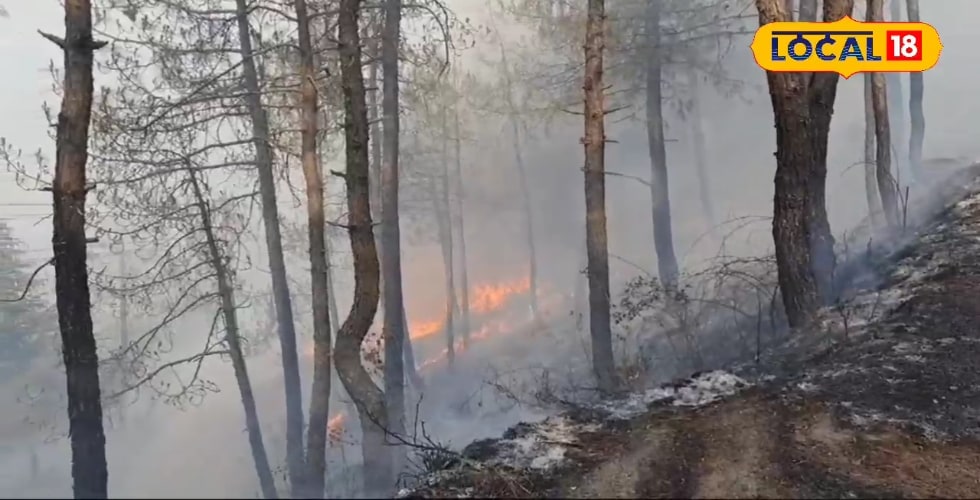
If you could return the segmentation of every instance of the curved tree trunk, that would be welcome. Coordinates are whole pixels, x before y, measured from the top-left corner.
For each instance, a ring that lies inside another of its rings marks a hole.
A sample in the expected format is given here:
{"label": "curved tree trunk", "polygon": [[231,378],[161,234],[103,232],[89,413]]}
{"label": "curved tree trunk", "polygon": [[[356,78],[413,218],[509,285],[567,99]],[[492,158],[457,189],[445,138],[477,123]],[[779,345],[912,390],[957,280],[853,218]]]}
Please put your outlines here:
{"label": "curved tree trunk", "polygon": [[608,241],[605,201],[605,173],[604,158],[606,137],[604,133],[603,56],[605,21],[605,9],[604,0],[588,0],[588,14],[586,27],[584,89],[585,121],[583,142],[585,153],[584,177],[586,213],[586,236],[589,294],[589,311],[593,369],[596,375],[599,389],[604,392],[612,392],[616,388],[611,330]]}
{"label": "curved tree trunk", "polygon": [[671,220],[664,126],[662,106],[662,88],[663,54],[659,47],[662,0],[648,0],[646,16],[646,33],[648,41],[646,63],[646,121],[649,155],[651,163],[651,195],[654,244],[657,256],[658,273],[661,281],[666,287],[672,288],[677,285],[679,269],[674,248]]}
{"label": "curved tree trunk", "polygon": [[93,331],[87,269],[87,241],[85,233],[86,175],[87,151],[93,94],[93,66],[94,50],[105,44],[93,41],[91,7],[90,0],[66,0],[64,4],[65,20],[65,38],[60,44],[64,54],[64,69],[63,96],[57,124],[56,161],[52,189],[54,210],[52,240],[56,281],[56,299],[67,387],[69,428],[72,462],[73,489],[75,498],[107,498],[108,479],[99,374],[97,346]]}
{"label": "curved tree trunk", "polygon": [[302,166],[306,187],[309,248],[311,268],[311,287],[313,314],[313,338],[314,342],[313,375],[307,433],[306,474],[302,484],[292,484],[293,497],[323,497],[326,466],[327,425],[329,418],[329,405],[331,386],[331,343],[328,269],[325,242],[325,225],[323,182],[317,144],[318,124],[318,96],[315,82],[316,76],[309,17],[305,0],[293,0],[297,21],[301,72],[301,138]]}
{"label": "curved tree trunk", "polygon": [[287,468],[290,485],[301,483],[304,469],[303,444],[303,412],[296,336],[290,295],[283,252],[273,168],[273,159],[269,136],[269,125],[266,111],[262,103],[248,17],[249,7],[247,0],[236,0],[237,22],[245,88],[247,92],[245,99],[251,118],[252,132],[255,143],[256,163],[270,269],[283,367],[286,409]]}
{"label": "curved tree trunk", "polygon": [[226,330],[225,341],[228,345],[234,373],[239,390],[245,416],[247,434],[254,464],[264,498],[269,499],[277,498],[275,483],[263,441],[259,417],[247,367],[245,356],[241,343],[240,331],[237,320],[237,308],[235,303],[233,286],[215,237],[209,208],[193,170],[188,167],[187,172],[199,209],[203,231],[205,235],[212,267],[215,273],[221,304],[221,312]]}
{"label": "curved tree trunk", "polygon": [[354,262],[355,283],[353,301],[350,312],[340,329],[336,343],[335,362],[340,379],[357,408],[362,430],[362,450],[365,472],[363,476],[365,495],[388,494],[392,477],[390,452],[385,445],[385,434],[389,428],[384,394],[373,381],[361,360],[361,346],[376,314],[379,297],[379,265],[372,224],[370,200],[368,146],[369,140],[367,114],[358,23],[361,0],[340,0],[338,16],[338,34],[345,116],[346,170],[344,176],[347,194],[348,218],[348,230]]}

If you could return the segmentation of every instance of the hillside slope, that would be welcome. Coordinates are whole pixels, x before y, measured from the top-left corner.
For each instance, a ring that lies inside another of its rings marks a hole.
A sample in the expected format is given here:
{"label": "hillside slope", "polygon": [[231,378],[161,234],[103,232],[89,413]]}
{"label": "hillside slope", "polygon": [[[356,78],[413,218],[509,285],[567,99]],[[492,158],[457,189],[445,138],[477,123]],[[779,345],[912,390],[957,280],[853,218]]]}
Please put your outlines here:
{"label": "hillside slope", "polygon": [[510,429],[502,438],[474,442],[442,469],[423,478],[422,486],[400,495],[416,497],[627,497],[631,498],[722,497],[732,498],[901,497],[977,498],[980,494],[980,319],[980,193],[974,168],[948,182],[945,209],[931,212],[930,218],[900,250],[891,250],[870,279],[855,279],[846,304],[826,310],[820,329],[797,333],[764,357],[772,362],[734,367],[728,372],[709,372],[623,400],[572,408],[560,416]]}

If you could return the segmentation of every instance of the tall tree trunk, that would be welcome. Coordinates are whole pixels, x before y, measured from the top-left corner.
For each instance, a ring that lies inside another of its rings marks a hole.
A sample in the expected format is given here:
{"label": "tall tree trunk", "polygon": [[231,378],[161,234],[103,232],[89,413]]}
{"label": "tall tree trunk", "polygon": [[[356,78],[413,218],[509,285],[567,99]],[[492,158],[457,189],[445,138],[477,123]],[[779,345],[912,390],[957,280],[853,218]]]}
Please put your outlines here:
{"label": "tall tree trunk", "polygon": [[605,201],[605,175],[604,158],[606,138],[604,132],[603,58],[605,22],[606,18],[604,0],[588,0],[588,13],[586,25],[584,89],[585,116],[584,121],[585,128],[583,141],[585,153],[584,177],[585,181],[586,227],[589,293],[590,326],[593,367],[600,391],[611,392],[616,387],[612,343],[610,310],[608,246]]}
{"label": "tall tree trunk", "polygon": [[525,237],[528,250],[529,268],[529,295],[531,311],[535,322],[540,322],[538,307],[537,258],[533,213],[531,202],[531,196],[527,178],[527,170],[524,162],[520,134],[519,109],[515,99],[511,72],[505,49],[502,43],[499,42],[504,80],[509,123],[511,129],[512,139],[521,195],[522,210],[525,217],[524,221]]}
{"label": "tall tree trunk", "polygon": [[699,76],[692,66],[689,70],[689,83],[691,87],[691,108],[689,114],[694,160],[699,186],[699,194],[703,215],[709,224],[709,231],[713,233],[717,220],[711,188],[710,178],[707,170],[707,149],[702,116],[703,111],[700,105],[701,96]]}
{"label": "tall tree trunk", "polygon": [[[384,323],[385,361],[384,378],[387,414],[392,431],[402,435],[405,431],[405,366],[404,359],[407,340],[407,329],[402,312],[404,303],[401,262],[399,199],[400,183],[399,179],[400,131],[399,106],[399,70],[398,51],[400,44],[401,0],[384,0],[384,21],[381,44],[381,61],[383,73],[383,95],[382,99],[384,126],[384,152],[380,175],[381,185],[382,227],[382,271],[384,287]],[[411,369],[415,369],[413,361]]]}
{"label": "tall tree trunk", "polygon": [[[923,108],[924,86],[923,73],[919,72],[909,73],[910,83],[909,109],[910,114],[909,164],[913,177],[922,177],[922,161],[925,127],[925,121]],[[919,4],[919,0],[907,0],[907,10],[908,22],[921,22]]]}
{"label": "tall tree trunk", "polygon": [[[829,304],[836,300],[834,281],[836,269],[836,258],[834,250],[835,240],[832,234],[826,207],[826,184],[829,135],[839,79],[839,75],[831,73],[804,74],[805,93],[811,122],[813,163],[809,168],[811,175],[809,185],[810,195],[807,199],[808,209],[808,222],[809,244],[811,252],[811,264],[822,303]],[[828,22],[836,21],[853,13],[854,0],[825,0],[823,4],[823,21]]]}
{"label": "tall tree trunk", "polygon": [[454,179],[456,195],[455,200],[455,232],[459,239],[460,304],[460,314],[463,348],[469,347],[471,328],[469,302],[469,290],[464,211],[464,183],[462,169],[462,157],[461,153],[462,145],[461,130],[459,112],[459,101],[458,98],[453,108],[454,118],[454,132],[455,160]]}
{"label": "tall tree trunk", "polygon": [[56,160],[53,184],[53,236],[52,241],[56,279],[56,299],[67,385],[69,427],[72,462],[73,491],[75,498],[107,498],[107,470],[97,348],[93,330],[88,282],[85,222],[87,148],[93,96],[93,67],[94,51],[105,44],[93,40],[90,0],[66,0],[64,4],[65,18],[65,38],[59,42],[64,54],[63,97],[57,125]]}
{"label": "tall tree trunk", "polygon": [[[839,76],[835,74],[816,73],[812,74],[767,72],[767,77],[774,115],[777,142],[773,230],[780,287],[787,316],[791,327],[800,327],[809,323],[821,303],[832,293],[834,260],[833,241],[826,215],[825,200],[826,158],[830,124]],[[782,2],[777,0],[755,0],[761,25],[792,19]],[[853,0],[825,0],[824,5],[824,21],[834,21],[852,13]]]}
{"label": "tall tree trunk", "polygon": [[269,136],[269,126],[267,114],[262,102],[248,17],[249,7],[247,0],[236,0],[237,21],[247,106],[251,117],[263,218],[277,320],[283,368],[283,377],[286,408],[287,468],[290,485],[301,483],[304,470],[303,443],[303,411],[295,328],[282,245],[273,168],[273,159]]}
{"label": "tall tree trunk", "polygon": [[302,165],[306,187],[309,248],[309,255],[311,266],[311,287],[313,314],[313,335],[314,345],[313,376],[309,412],[309,425],[307,429],[306,478],[302,484],[291,484],[293,497],[313,497],[318,498],[323,496],[326,467],[327,424],[329,419],[329,405],[331,385],[331,334],[330,330],[328,269],[325,242],[325,225],[323,181],[317,144],[318,124],[318,101],[315,64],[306,0],[293,0],[297,21],[300,58],[301,92],[301,139]]}
{"label": "tall tree trunk", "polygon": [[[896,228],[899,224],[899,216],[897,194],[898,186],[891,170],[891,146],[890,127],[887,102],[887,91],[885,75],[879,72],[871,73],[872,87],[872,103],[875,127],[876,151],[875,159],[877,186],[880,195],[886,221],[889,227]],[[869,15],[869,20],[873,22],[884,22],[884,0],[867,0],[867,8]]]}
{"label": "tall tree trunk", "polygon": [[864,163],[865,191],[870,221],[873,228],[879,228],[883,226],[881,200],[878,194],[875,157],[875,121],[872,85],[872,73],[864,73],[865,130],[864,147]]}
{"label": "tall tree trunk", "polygon": [[327,268],[327,292],[329,307],[329,317],[335,319],[329,323],[331,335],[336,336],[340,317],[337,304],[333,277],[333,266],[331,260],[331,239],[328,231],[324,232],[324,242],[325,260]]}
{"label": "tall tree trunk", "polygon": [[188,167],[187,172],[198,205],[203,230],[206,238],[211,264],[215,274],[221,303],[221,313],[225,324],[226,334],[224,339],[227,344],[244,411],[248,438],[254,464],[264,499],[277,499],[275,483],[263,441],[259,417],[247,367],[245,356],[241,343],[240,331],[237,320],[237,308],[234,297],[234,291],[224,257],[218,246],[217,240],[214,234],[210,210],[192,168]]}
{"label": "tall tree trunk", "polygon": [[442,157],[443,172],[437,184],[435,177],[431,181],[431,187],[430,191],[433,195],[433,211],[437,224],[437,231],[443,258],[444,270],[446,308],[445,313],[445,322],[447,358],[447,363],[450,369],[454,368],[455,358],[455,335],[456,329],[455,320],[458,310],[456,299],[455,284],[453,269],[453,250],[450,215],[447,211],[449,203],[448,196],[448,160],[444,149]]}
{"label": "tall tree trunk", "polygon": [[362,429],[362,452],[364,463],[363,485],[366,495],[389,493],[392,475],[390,450],[385,446],[385,434],[389,428],[384,394],[375,384],[361,361],[361,346],[376,314],[379,297],[379,265],[373,231],[370,200],[368,149],[369,135],[364,82],[360,67],[362,63],[358,22],[361,0],[340,0],[338,16],[338,35],[345,117],[346,169],[344,176],[347,191],[348,229],[354,263],[355,282],[353,303],[349,314],[338,334],[335,355],[335,362],[340,379],[357,408]]}
{"label": "tall tree trunk", "polygon": [[652,175],[650,186],[651,191],[653,234],[660,280],[665,286],[673,288],[677,283],[679,271],[673,240],[670,205],[662,104],[662,83],[663,55],[660,49],[660,27],[662,0],[647,0],[646,33],[648,41],[646,63],[646,120],[649,155]]}
{"label": "tall tree trunk", "polygon": [[[907,156],[908,150],[898,147],[904,144],[908,137],[905,112],[903,83],[901,73],[890,72],[885,74],[888,93],[889,122],[892,130],[892,157],[895,169],[898,174],[897,179],[902,186],[916,181],[910,169]],[[901,0],[890,0],[890,7],[889,22],[902,22]]]}
{"label": "tall tree trunk", "polygon": [[418,371],[415,360],[411,337],[409,333],[407,315],[403,300],[401,310],[402,324],[405,325],[404,352],[404,362],[406,366],[406,371],[413,386],[420,392],[424,390],[424,382]]}

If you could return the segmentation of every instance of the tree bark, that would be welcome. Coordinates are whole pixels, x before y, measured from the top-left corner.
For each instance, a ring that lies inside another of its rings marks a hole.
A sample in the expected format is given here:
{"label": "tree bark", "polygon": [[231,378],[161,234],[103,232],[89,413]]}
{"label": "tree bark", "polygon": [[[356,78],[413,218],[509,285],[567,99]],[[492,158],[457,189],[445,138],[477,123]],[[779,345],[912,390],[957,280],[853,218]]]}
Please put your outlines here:
{"label": "tree bark", "polygon": [[646,74],[646,120],[649,155],[651,163],[651,202],[654,243],[660,280],[667,287],[672,288],[676,287],[679,273],[679,269],[675,252],[671,224],[671,216],[662,105],[662,87],[663,55],[659,47],[662,0],[648,0],[646,16],[646,34],[648,40]]}
{"label": "tree bark", "polygon": [[93,96],[93,68],[94,50],[103,45],[93,40],[91,6],[90,0],[66,0],[64,4],[65,18],[65,36],[62,46],[64,61],[63,97],[57,125],[56,158],[53,186],[53,234],[52,241],[56,279],[56,300],[66,378],[74,498],[107,498],[107,469],[97,347],[93,329],[88,281],[85,223],[87,149]]}
{"label": "tree bark", "polygon": [[608,247],[605,200],[605,175],[604,158],[606,138],[604,132],[603,57],[606,18],[604,0],[588,0],[588,12],[586,24],[584,91],[584,143],[585,159],[584,171],[585,183],[586,226],[591,338],[593,367],[600,390],[607,393],[616,389],[611,332]]}
{"label": "tree bark", "polygon": [[[887,105],[887,92],[885,76],[881,73],[872,73],[872,99],[874,114],[876,146],[875,160],[877,185],[886,221],[889,227],[896,228],[900,224],[897,194],[898,188],[891,169],[891,145],[889,121]],[[869,0],[869,3],[879,3],[883,0]]]}
{"label": "tree bark", "polygon": [[[924,88],[923,72],[909,73],[910,83],[909,109],[910,114],[909,164],[913,177],[922,177],[922,161],[925,127],[926,127],[923,108]],[[907,14],[909,22],[921,22],[919,4],[918,0],[907,0]]]}
{"label": "tree bark", "polygon": [[875,157],[875,121],[871,73],[864,73],[865,128],[864,149],[864,163],[865,191],[870,221],[873,228],[879,228],[883,226],[881,200],[878,194]]}
{"label": "tree bark", "polygon": [[700,105],[701,94],[699,78],[696,71],[693,67],[688,70],[691,89],[691,107],[689,116],[692,138],[692,144],[696,170],[699,186],[699,195],[703,214],[708,223],[710,233],[714,233],[717,220],[711,188],[711,183],[707,167],[707,149],[702,116],[703,111]]}
{"label": "tree bark", "polygon": [[[899,215],[897,195],[898,186],[891,169],[891,146],[890,127],[887,102],[887,91],[885,75],[881,73],[871,73],[872,89],[872,103],[875,128],[876,150],[875,161],[877,186],[880,195],[886,221],[889,227],[896,228],[899,224]],[[869,20],[873,22],[884,22],[884,0],[867,0],[867,8],[869,15]]]}
{"label": "tree bark", "polygon": [[[384,325],[383,329],[385,352],[384,380],[387,414],[392,432],[400,434],[405,433],[405,365],[404,361],[407,326],[402,313],[404,301],[401,262],[399,198],[399,156],[400,152],[399,85],[398,79],[399,71],[398,51],[400,44],[401,0],[385,0],[381,55],[383,78],[382,112],[384,121],[384,152],[380,175],[381,185],[382,224],[381,229],[384,294]],[[414,372],[414,362],[411,367]]]}
{"label": "tree bark", "polygon": [[249,9],[248,0],[236,0],[237,21],[245,89],[247,93],[245,99],[251,118],[254,141],[262,211],[270,269],[283,367],[286,410],[287,468],[290,485],[301,483],[304,470],[303,443],[303,412],[295,328],[282,245],[273,168],[273,159],[269,136],[269,125],[266,111],[261,101],[261,93],[253,50],[248,15]]}
{"label": "tree bark", "polygon": [[328,271],[325,241],[325,225],[323,181],[317,144],[318,124],[318,95],[316,83],[316,73],[308,10],[306,0],[293,0],[297,21],[300,59],[301,91],[301,143],[302,167],[306,185],[309,250],[311,269],[311,292],[312,296],[314,353],[313,360],[313,376],[309,412],[309,425],[307,429],[306,476],[302,484],[291,484],[293,497],[323,497],[325,484],[327,429],[331,384],[331,343]]}
{"label": "tree bark", "polygon": [[450,215],[447,211],[449,203],[448,184],[448,160],[444,150],[442,159],[444,170],[437,183],[435,177],[431,181],[431,188],[433,207],[433,213],[437,223],[437,232],[443,257],[446,307],[445,312],[445,323],[447,358],[447,364],[450,369],[454,368],[455,358],[455,334],[456,330],[455,319],[458,315],[453,267],[453,250]]}
{"label": "tree bark", "polygon": [[344,124],[345,135],[346,171],[343,175],[347,190],[348,228],[354,264],[355,281],[353,302],[349,313],[338,333],[335,362],[340,379],[357,408],[362,429],[362,450],[365,472],[363,476],[365,494],[386,494],[390,488],[392,475],[390,450],[385,446],[385,434],[389,427],[384,394],[374,383],[361,361],[361,346],[376,314],[379,297],[379,265],[373,230],[370,199],[368,149],[369,135],[364,82],[361,70],[362,62],[358,19],[361,5],[361,0],[340,0],[338,17],[338,35],[345,117]]}
{"label": "tree bark", "polygon": [[[905,113],[903,84],[901,73],[888,72],[886,76],[886,83],[888,90],[888,97],[889,119],[892,130],[892,158],[900,185],[907,185],[916,180],[910,169],[906,150],[897,148],[908,139]],[[901,0],[890,0],[890,7],[889,22],[902,22]]]}
{"label": "tree bark", "polygon": [[241,343],[240,331],[237,319],[237,308],[234,297],[234,291],[224,257],[221,252],[214,234],[210,210],[192,168],[188,168],[187,173],[198,205],[203,230],[206,238],[211,264],[215,274],[221,303],[221,312],[226,328],[225,340],[227,344],[244,411],[248,438],[254,464],[264,499],[277,499],[275,483],[263,441],[259,417],[247,367],[245,356]]}
{"label": "tree bark", "polygon": [[[768,72],[767,77],[774,115],[777,142],[773,229],[780,288],[789,323],[793,328],[805,326],[811,321],[822,301],[826,301],[832,293],[834,264],[833,241],[826,215],[825,198],[826,158],[830,124],[839,76],[835,74],[781,73]],[[756,0],[761,25],[792,19],[784,4],[777,0]],[[834,21],[852,13],[853,0],[825,0],[824,5],[824,21]]]}
{"label": "tree bark", "polygon": [[460,315],[463,347],[468,348],[470,339],[471,328],[469,301],[468,262],[467,257],[464,212],[464,183],[462,169],[461,142],[462,144],[458,99],[453,107],[455,132],[454,142],[455,150],[455,162],[454,177],[456,194],[455,201],[455,231],[459,239],[460,302]]}
{"label": "tree bark", "polygon": [[[809,211],[809,230],[813,272],[816,278],[818,290],[823,304],[833,303],[836,299],[834,280],[836,269],[835,240],[832,234],[826,208],[826,184],[829,135],[839,79],[839,75],[831,73],[806,74],[806,95],[813,132],[813,142],[814,164],[810,167],[811,177],[810,186],[811,194],[808,199]],[[827,22],[836,21],[852,14],[855,0],[825,0],[823,4],[823,19]]]}

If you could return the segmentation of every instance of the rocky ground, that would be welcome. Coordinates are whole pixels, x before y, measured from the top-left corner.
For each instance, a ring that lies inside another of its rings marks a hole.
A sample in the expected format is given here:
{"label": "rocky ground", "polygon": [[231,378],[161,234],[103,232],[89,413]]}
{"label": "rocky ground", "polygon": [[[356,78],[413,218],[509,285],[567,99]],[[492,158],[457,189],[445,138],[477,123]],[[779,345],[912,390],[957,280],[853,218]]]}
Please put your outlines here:
{"label": "rocky ground", "polygon": [[844,300],[824,311],[820,327],[790,335],[756,361],[711,372],[617,400],[583,405],[567,405],[567,412],[540,422],[515,426],[498,439],[475,441],[460,453],[443,456],[417,487],[400,491],[402,497],[740,497],[919,497],[974,498],[980,496],[980,316],[980,188],[975,167],[946,180],[938,203],[920,210],[922,222],[895,246],[871,248],[842,266],[850,274]]}

